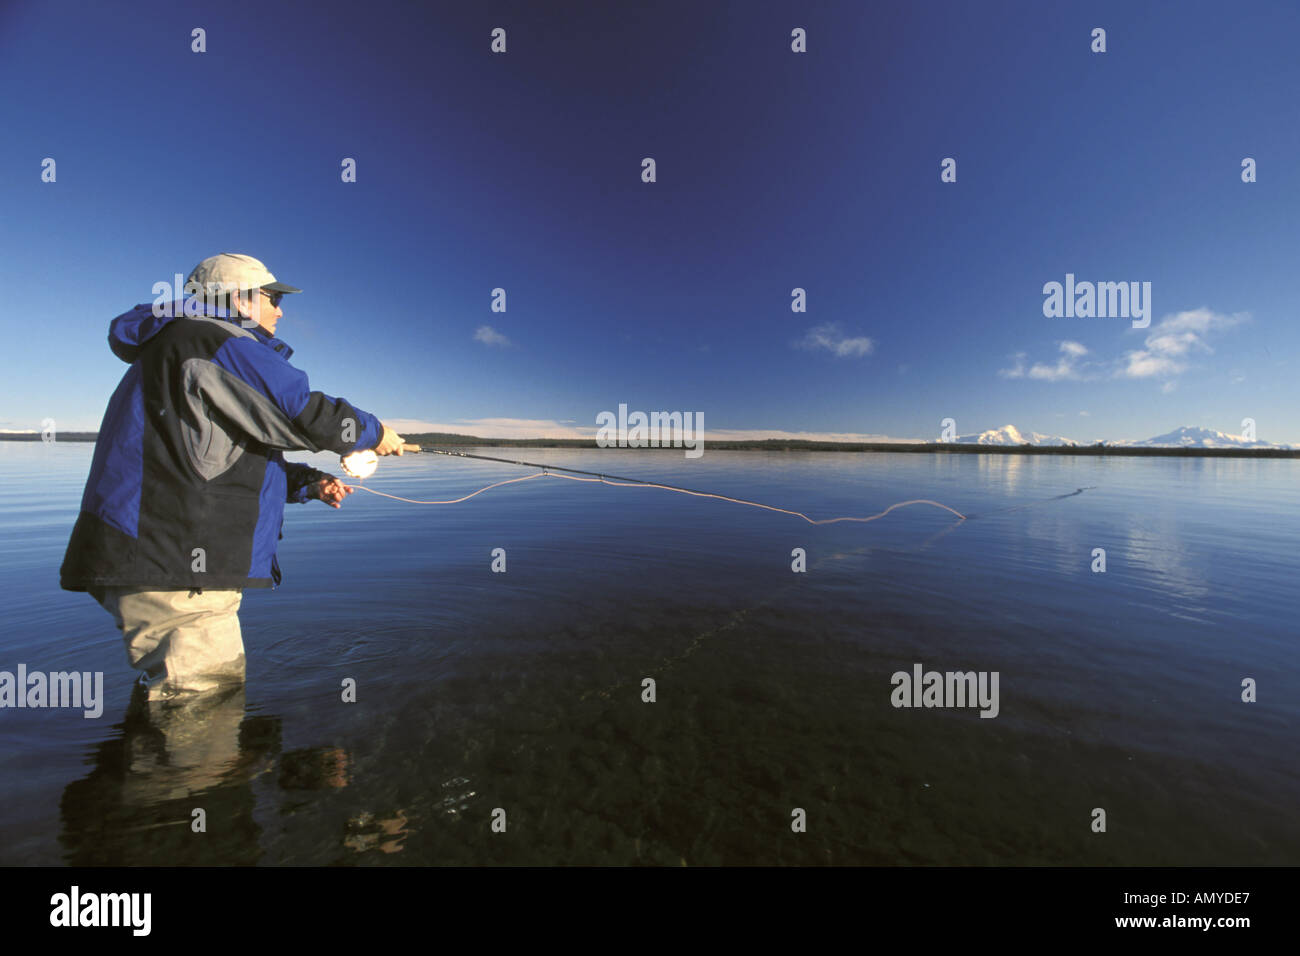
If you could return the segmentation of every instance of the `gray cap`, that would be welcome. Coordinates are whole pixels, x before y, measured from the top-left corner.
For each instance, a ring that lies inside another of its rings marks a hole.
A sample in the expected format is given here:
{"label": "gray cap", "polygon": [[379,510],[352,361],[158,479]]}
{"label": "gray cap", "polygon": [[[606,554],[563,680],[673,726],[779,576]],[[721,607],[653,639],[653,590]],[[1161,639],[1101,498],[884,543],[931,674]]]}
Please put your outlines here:
{"label": "gray cap", "polygon": [[192,271],[186,281],[187,285],[193,281],[203,288],[205,292],[219,293],[236,290],[267,289],[274,292],[289,293],[301,293],[301,289],[279,282],[260,260],[244,254],[223,253],[203,260]]}

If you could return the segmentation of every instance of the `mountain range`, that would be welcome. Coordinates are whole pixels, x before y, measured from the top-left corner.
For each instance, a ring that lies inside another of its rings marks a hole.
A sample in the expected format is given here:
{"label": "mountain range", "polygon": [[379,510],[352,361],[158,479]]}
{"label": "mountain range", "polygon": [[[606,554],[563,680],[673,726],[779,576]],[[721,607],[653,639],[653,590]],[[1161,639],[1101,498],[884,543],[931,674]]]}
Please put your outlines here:
{"label": "mountain range", "polygon": [[975,435],[967,435],[956,438],[955,442],[963,444],[1002,445],[1020,445],[1025,444],[1036,445],[1074,445],[1079,443],[1060,436],[1051,436],[1036,432],[1022,433],[1013,425],[1009,424],[1000,428],[988,430]]}
{"label": "mountain range", "polygon": [[[1290,445],[1259,440],[1249,440],[1239,435],[1234,435],[1203,427],[1181,426],[1170,432],[1143,440],[1104,441],[1106,445],[1117,447],[1183,447],[1214,448],[1290,448]],[[1104,440],[1098,439],[1082,442],[1059,436],[1046,435],[1036,432],[1023,433],[1013,425],[1009,424],[999,428],[956,438],[957,443],[1007,446],[1027,444],[1036,446],[1091,445]]]}

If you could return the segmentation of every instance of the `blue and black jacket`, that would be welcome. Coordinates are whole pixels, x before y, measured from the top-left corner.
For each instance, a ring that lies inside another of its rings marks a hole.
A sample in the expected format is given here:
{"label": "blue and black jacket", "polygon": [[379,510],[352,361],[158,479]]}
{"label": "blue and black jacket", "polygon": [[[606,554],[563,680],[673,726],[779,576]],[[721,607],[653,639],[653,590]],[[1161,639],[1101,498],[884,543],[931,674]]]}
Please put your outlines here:
{"label": "blue and black jacket", "polygon": [[152,304],[141,305],[111,321],[108,338],[112,352],[130,366],[109,402],[99,433],[81,508],[60,572],[62,588],[79,592],[107,585],[157,589],[265,587],[281,582],[275,553],[282,529],[284,504],[308,500],[308,485],[328,475],[304,465],[284,461],[284,450],[331,451],[341,455],[378,446],[383,428],[377,417],[345,401],[310,389],[307,375],[289,363],[292,348],[257,327],[250,329],[192,298],[158,317]]}

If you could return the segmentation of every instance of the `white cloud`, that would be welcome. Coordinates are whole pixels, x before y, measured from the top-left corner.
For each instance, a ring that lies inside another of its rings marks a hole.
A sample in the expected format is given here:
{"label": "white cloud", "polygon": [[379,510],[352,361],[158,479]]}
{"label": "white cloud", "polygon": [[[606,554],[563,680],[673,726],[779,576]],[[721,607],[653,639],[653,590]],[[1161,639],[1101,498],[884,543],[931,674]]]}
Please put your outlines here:
{"label": "white cloud", "polygon": [[1191,332],[1203,335],[1209,332],[1226,330],[1249,321],[1249,315],[1245,313],[1238,313],[1230,316],[1222,313],[1217,313],[1205,308],[1181,312],[1165,318],[1150,332],[1150,337],[1161,333],[1182,332]]}
{"label": "white cloud", "polygon": [[1139,378],[1179,375],[1186,370],[1186,365],[1170,357],[1155,354],[1146,350],[1138,350],[1127,353],[1121,361],[1123,365],[1116,373],[1118,377]]}
{"label": "white cloud", "polygon": [[1079,342],[1067,340],[1059,343],[1059,350],[1062,354],[1055,365],[1036,363],[1029,367],[1025,366],[1026,352],[1015,353],[1012,357],[1015,363],[1012,368],[998,370],[1000,377],[1016,379],[1028,377],[1033,379],[1049,381],[1076,380],[1082,378],[1082,373],[1077,361],[1087,354],[1089,350]]}
{"label": "white cloud", "polygon": [[1054,366],[1037,363],[1030,368],[1027,373],[1030,378],[1047,381],[1076,380],[1081,377],[1075,361],[1088,353],[1087,348],[1077,342],[1067,340],[1060,343],[1059,348],[1062,356]]}
{"label": "white cloud", "polygon": [[1022,352],[1018,352],[1009,357],[1013,358],[1014,364],[1012,368],[998,370],[998,375],[1005,378],[1023,378],[1025,374],[1025,370],[1024,361],[1026,357],[1026,353]]}
{"label": "white cloud", "polygon": [[474,335],[474,340],[489,346],[507,346],[511,344],[509,339],[504,335],[498,332],[493,327],[486,325],[478,327]]}
{"label": "white cloud", "polygon": [[[1014,379],[1028,378],[1043,381],[1090,381],[1104,376],[1133,379],[1159,378],[1169,380],[1188,371],[1193,354],[1213,352],[1208,340],[1212,336],[1249,321],[1249,314],[1226,315],[1202,308],[1169,315],[1149,330],[1141,348],[1128,350],[1112,360],[1084,360],[1092,354],[1083,344],[1067,340],[1059,343],[1060,356],[1054,364],[1039,362],[1028,364],[1027,353],[1014,353],[1012,367],[997,370],[1000,377]],[[1166,394],[1174,389],[1165,387]]]}
{"label": "white cloud", "polygon": [[1166,355],[1183,355],[1195,347],[1210,351],[1196,333],[1188,331],[1179,333],[1167,333],[1149,338],[1146,343],[1151,350]]}
{"label": "white cloud", "polygon": [[1250,320],[1247,314],[1227,315],[1201,308],[1168,316],[1149,331],[1142,348],[1126,352],[1119,361],[1115,376],[1125,378],[1172,377],[1184,373],[1189,367],[1186,357],[1195,352],[1212,353],[1212,349],[1206,340],[1209,335],[1227,330]]}
{"label": "white cloud", "polygon": [[826,349],[837,357],[859,357],[871,354],[874,350],[874,341],[867,337],[846,337],[837,323],[827,323],[809,329],[802,340],[795,343],[795,347],[810,350]]}

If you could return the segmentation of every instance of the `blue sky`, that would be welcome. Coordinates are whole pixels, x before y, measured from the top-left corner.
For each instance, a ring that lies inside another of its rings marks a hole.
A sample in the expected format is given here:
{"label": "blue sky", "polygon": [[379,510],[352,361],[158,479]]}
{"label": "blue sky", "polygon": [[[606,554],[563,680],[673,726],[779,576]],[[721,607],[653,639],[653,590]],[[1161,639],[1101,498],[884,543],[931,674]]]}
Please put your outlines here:
{"label": "blue sky", "polygon": [[[130,4],[1,3],[0,256],[8,362],[0,388],[0,428],[36,428],[48,416],[62,429],[94,429],[124,368],[104,341],[110,318],[152,298],[152,286],[220,251],[253,254],[304,294],[287,299],[279,330],[315,386],[393,421],[426,423],[478,434],[593,434],[598,412],[618,408],[701,412],[709,438],[737,432],[934,438],[948,416],[962,435],[1002,425],[1081,439],[1144,439],[1186,423],[1234,432],[1251,416],[1262,439],[1300,443],[1296,258],[1300,245],[1300,9],[1293,3],[779,2],[593,3],[134,3]],[[1126,318],[1045,318],[1043,284],[1076,280],[1151,282],[1151,328],[1135,330]],[[492,28],[506,29],[507,53],[489,51]],[[192,28],[206,29],[207,53],[190,52]],[[808,53],[790,52],[793,28],[806,29]],[[1106,28],[1107,52],[1090,52],[1092,28]],[[957,159],[957,182],[939,181],[944,157]],[[793,288],[807,289],[807,313],[790,311]],[[657,160],[657,183],[641,182],[642,158]],[[1256,159],[1258,182],[1241,182],[1242,158]],[[357,160],[357,183],[340,181],[343,158]],[[43,158],[56,159],[57,182],[41,182]],[[506,289],[507,312],[490,311],[495,287]]]}

